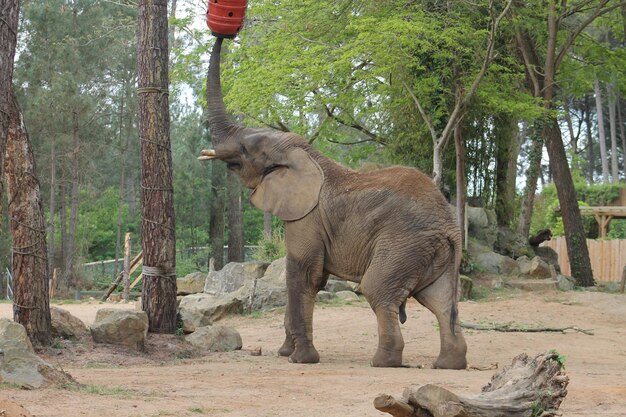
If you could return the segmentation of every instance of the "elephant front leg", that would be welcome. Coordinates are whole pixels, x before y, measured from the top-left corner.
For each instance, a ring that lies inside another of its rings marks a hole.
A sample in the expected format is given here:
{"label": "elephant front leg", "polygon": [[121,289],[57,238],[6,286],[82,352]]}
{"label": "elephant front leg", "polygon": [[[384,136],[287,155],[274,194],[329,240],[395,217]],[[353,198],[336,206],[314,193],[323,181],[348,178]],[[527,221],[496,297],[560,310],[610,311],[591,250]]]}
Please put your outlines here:
{"label": "elephant front leg", "polygon": [[289,310],[289,304],[287,304],[284,318],[285,338],[283,344],[278,351],[279,356],[289,356],[293,353],[295,349],[295,345],[292,334],[290,329]]}
{"label": "elephant front leg", "polygon": [[[289,356],[289,361],[293,363],[318,363],[320,358],[319,354],[313,345],[312,336],[312,320],[315,296],[310,294],[308,291],[304,293],[290,290],[287,311],[288,317],[286,317],[286,339],[281,350],[286,353],[290,349],[294,350]],[[291,334],[291,342],[288,341]]]}

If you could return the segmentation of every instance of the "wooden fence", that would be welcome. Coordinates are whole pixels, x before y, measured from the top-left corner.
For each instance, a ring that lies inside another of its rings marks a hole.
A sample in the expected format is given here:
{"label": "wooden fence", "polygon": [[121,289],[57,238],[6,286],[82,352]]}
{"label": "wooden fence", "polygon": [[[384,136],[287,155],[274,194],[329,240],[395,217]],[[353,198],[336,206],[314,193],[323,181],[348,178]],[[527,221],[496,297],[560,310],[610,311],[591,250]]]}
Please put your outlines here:
{"label": "wooden fence", "polygon": [[[587,239],[587,243],[594,277],[597,281],[614,282],[621,282],[622,272],[626,263],[626,240],[595,240]],[[568,257],[565,239],[564,237],[559,237],[550,241],[543,242],[541,246],[549,246],[557,252],[559,261],[560,268],[563,274],[567,275],[571,274],[569,258]]]}

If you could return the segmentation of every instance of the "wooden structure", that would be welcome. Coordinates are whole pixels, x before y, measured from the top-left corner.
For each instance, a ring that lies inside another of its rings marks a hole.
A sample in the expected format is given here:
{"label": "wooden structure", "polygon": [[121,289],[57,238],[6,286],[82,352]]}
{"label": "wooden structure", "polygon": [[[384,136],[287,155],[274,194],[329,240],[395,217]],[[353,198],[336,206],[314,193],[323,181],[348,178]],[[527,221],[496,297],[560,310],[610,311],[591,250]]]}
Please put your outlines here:
{"label": "wooden structure", "polygon": [[458,395],[444,388],[430,384],[415,388],[406,388],[402,398],[398,399],[386,394],[379,395],[374,401],[374,407],[380,411],[385,412],[397,417],[523,417],[540,416],[544,417],[560,415],[558,410],[567,393],[568,377],[562,373],[562,358],[554,350],[532,358],[525,354],[518,355],[510,366],[495,374],[488,385],[483,388],[481,394],[469,396]]}
{"label": "wooden structure", "polygon": [[[610,282],[620,282],[622,275],[622,271],[626,263],[626,240],[597,240],[587,239],[587,244],[591,261],[594,278],[599,281]],[[565,238],[561,236],[541,244],[542,247],[549,247],[556,251],[561,272],[566,275],[571,275],[570,263],[567,251]]]}
{"label": "wooden structure", "polygon": [[[124,269],[118,274],[117,278],[113,281],[111,285],[101,300],[106,301],[111,294],[115,291],[120,283],[124,279],[125,273]],[[128,276],[132,275],[139,266],[142,265],[143,259],[143,250],[129,263],[130,269],[127,274]],[[142,276],[141,273],[134,283],[130,286],[130,290],[138,283]],[[130,251],[126,251],[126,256],[130,257]],[[125,259],[125,265],[127,265],[127,261]]]}
{"label": "wooden structure", "polygon": [[626,219],[626,206],[581,206],[579,208],[582,215],[594,215],[599,226],[601,239],[606,237],[611,220],[615,218],[619,218]]}

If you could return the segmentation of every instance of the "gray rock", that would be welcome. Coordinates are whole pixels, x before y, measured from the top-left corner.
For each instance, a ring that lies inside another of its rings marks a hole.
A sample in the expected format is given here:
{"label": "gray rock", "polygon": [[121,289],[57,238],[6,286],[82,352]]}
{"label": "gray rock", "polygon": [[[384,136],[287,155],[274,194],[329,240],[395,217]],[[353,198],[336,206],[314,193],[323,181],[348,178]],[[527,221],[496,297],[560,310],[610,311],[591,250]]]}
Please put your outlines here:
{"label": "gray rock", "polygon": [[557,276],[557,284],[559,289],[563,291],[569,291],[574,290],[575,286],[575,281],[572,277],[566,276],[560,274],[558,275]]}
{"label": "gray rock", "polygon": [[334,293],[341,291],[354,291],[358,285],[352,282],[338,279],[329,279],[325,287],[325,290]]}
{"label": "gray rock", "polygon": [[497,238],[494,244],[494,250],[499,254],[510,257],[514,259],[524,256],[531,258],[535,256],[533,249],[528,243],[528,239],[506,227],[500,227],[497,231]]}
{"label": "gray rock", "polygon": [[336,293],[335,292],[335,296],[340,299],[347,301],[359,301],[359,298],[357,294],[352,291],[340,291]]}
{"label": "gray rock", "polygon": [[202,294],[194,294],[183,297],[179,306],[179,312],[181,320],[183,324],[183,332],[188,333],[196,331],[196,329],[210,325],[229,314],[241,313],[243,304],[241,300],[234,296],[228,295],[218,297],[208,294],[200,293]]}
{"label": "gray rock", "polygon": [[204,289],[205,293],[218,296],[236,291],[243,287],[248,282],[253,281],[263,276],[268,268],[268,264],[264,262],[253,261],[253,262],[239,263],[233,262],[227,264],[219,271],[211,271],[206,278]]}
{"label": "gray rock", "polygon": [[58,337],[66,339],[71,338],[78,338],[87,335],[89,331],[86,325],[78,318],[74,316],[66,310],[56,307],[50,307],[52,331],[53,337]]}
{"label": "gray rock", "polygon": [[22,325],[7,319],[0,319],[0,383],[16,384],[29,389],[34,389],[73,381],[71,376],[55,368],[37,356],[34,351],[25,329]]}
{"label": "gray rock", "polygon": [[182,278],[177,278],[177,295],[186,295],[198,293],[202,293],[204,290],[206,277],[207,277],[205,273],[199,272],[195,272],[190,274],[189,274]]}
{"label": "gray rock", "polygon": [[479,267],[488,272],[500,274],[519,274],[519,268],[517,264],[513,259],[496,253],[492,251],[486,246],[473,240],[470,240],[468,246],[468,253],[470,257]]}
{"label": "gray rock", "polygon": [[149,324],[147,314],[142,311],[110,309],[99,309],[94,322],[90,329],[94,342],[127,346],[139,350],[144,350]]}
{"label": "gray rock", "polygon": [[240,350],[242,347],[242,340],[238,331],[232,328],[223,326],[207,326],[197,328],[195,332],[185,337],[185,339],[195,346],[216,352],[223,352],[236,350]]}
{"label": "gray rock", "polygon": [[533,250],[536,256],[538,256],[550,265],[555,266],[556,270],[560,273],[560,268],[558,260],[558,255],[555,250],[550,247],[546,246],[540,246],[538,247],[533,247]]}
{"label": "gray rock", "polygon": [[516,259],[516,262],[521,274],[527,275],[530,271],[531,264],[531,260],[526,256],[523,256]]}
{"label": "gray rock", "polygon": [[534,278],[545,279],[552,277],[550,269],[550,265],[548,265],[541,257],[536,256],[531,260],[529,273],[527,274]]}
{"label": "gray rock", "polygon": [[324,302],[329,301],[334,298],[335,298],[335,296],[332,292],[328,291],[319,291],[316,295],[316,301],[319,302]]}
{"label": "gray rock", "polygon": [[477,207],[468,207],[466,211],[468,219],[468,231],[471,236],[492,248],[496,241],[498,232],[496,216],[493,210]]}

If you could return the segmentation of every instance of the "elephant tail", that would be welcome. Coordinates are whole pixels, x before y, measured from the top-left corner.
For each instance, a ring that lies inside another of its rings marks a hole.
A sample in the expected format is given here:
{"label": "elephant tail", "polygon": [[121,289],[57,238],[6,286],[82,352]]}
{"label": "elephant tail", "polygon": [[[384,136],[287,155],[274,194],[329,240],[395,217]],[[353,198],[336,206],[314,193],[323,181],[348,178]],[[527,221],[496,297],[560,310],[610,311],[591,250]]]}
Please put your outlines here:
{"label": "elephant tail", "polygon": [[460,279],[460,267],[462,256],[462,250],[461,233],[450,236],[449,239],[451,246],[454,252],[454,269],[453,276],[451,304],[450,325],[453,336],[456,336],[455,332],[455,328],[458,318],[459,283]]}

